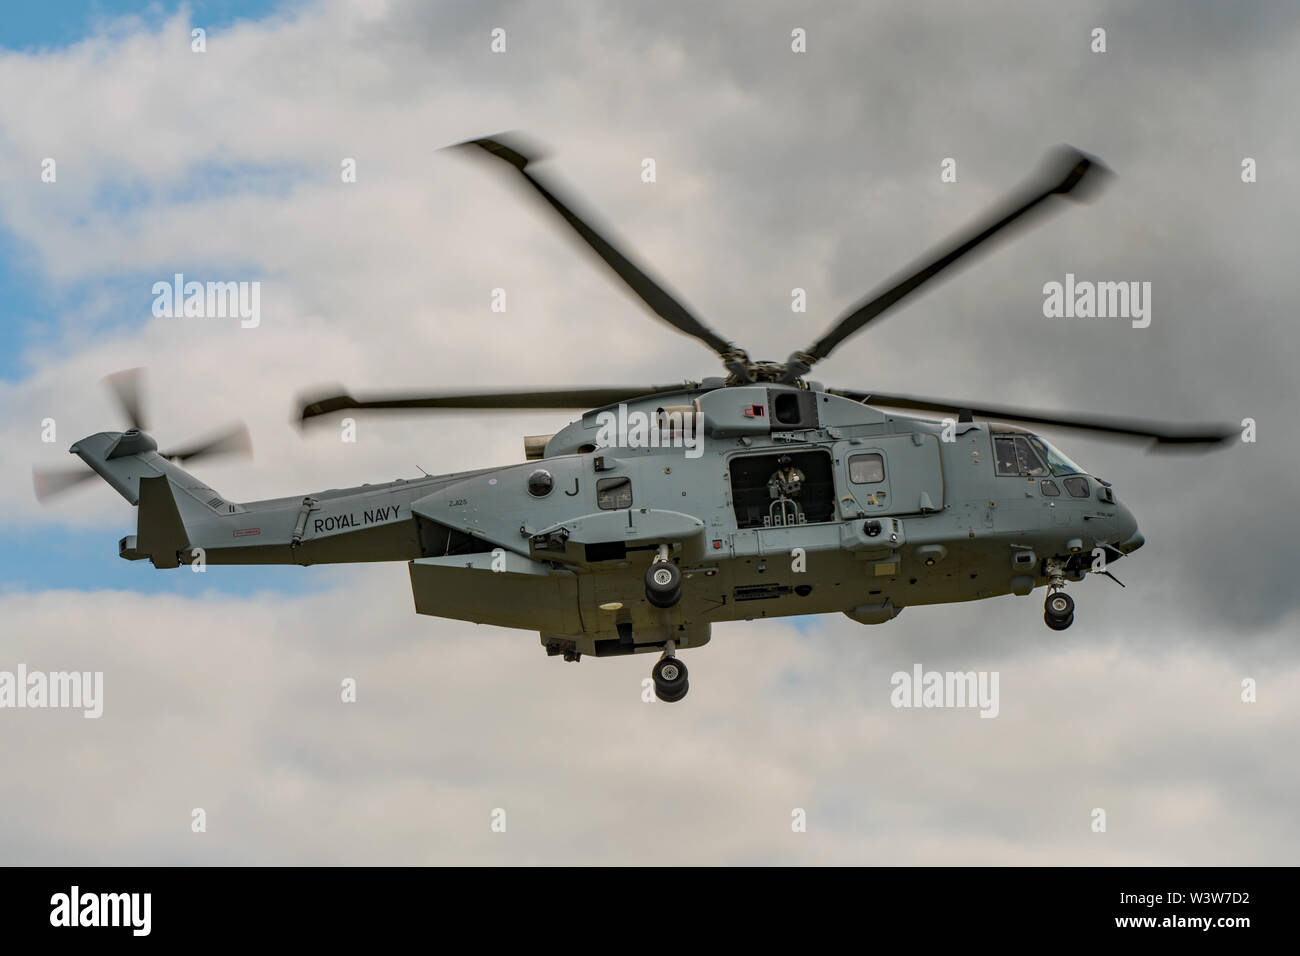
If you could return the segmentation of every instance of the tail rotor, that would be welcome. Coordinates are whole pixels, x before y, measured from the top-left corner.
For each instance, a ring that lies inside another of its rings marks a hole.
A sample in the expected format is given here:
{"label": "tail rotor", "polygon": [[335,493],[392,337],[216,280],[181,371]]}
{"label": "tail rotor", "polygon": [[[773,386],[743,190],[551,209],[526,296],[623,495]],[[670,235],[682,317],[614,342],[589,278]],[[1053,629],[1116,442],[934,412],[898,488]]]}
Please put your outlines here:
{"label": "tail rotor", "polygon": [[[189,461],[226,455],[252,456],[251,437],[244,423],[234,423],[198,441],[183,445],[174,450],[159,450],[159,455],[173,461]],[[117,372],[105,377],[104,381],[113,395],[130,427],[127,433],[142,433],[146,431],[143,394],[143,368],[134,368]],[[33,481],[35,496],[43,503],[79,486],[97,475],[89,467],[83,466],[68,468],[33,468]]]}

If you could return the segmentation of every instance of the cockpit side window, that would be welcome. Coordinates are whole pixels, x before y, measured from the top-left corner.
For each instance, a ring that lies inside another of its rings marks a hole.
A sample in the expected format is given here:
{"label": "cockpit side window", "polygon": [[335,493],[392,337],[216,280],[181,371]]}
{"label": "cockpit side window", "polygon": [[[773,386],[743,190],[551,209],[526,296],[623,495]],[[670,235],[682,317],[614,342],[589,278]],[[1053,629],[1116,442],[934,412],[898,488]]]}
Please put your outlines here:
{"label": "cockpit side window", "polygon": [[1006,476],[1046,476],[1049,472],[1037,453],[1024,436],[1001,435],[993,437],[996,474]]}
{"label": "cockpit side window", "polygon": [[1019,470],[1013,436],[994,436],[993,441],[996,474],[1002,476],[1013,476],[1019,474]]}
{"label": "cockpit side window", "polygon": [[1027,440],[1021,436],[1016,436],[1015,441],[1018,462],[1020,466],[1022,475],[1035,476],[1040,476],[1048,474],[1048,470]]}

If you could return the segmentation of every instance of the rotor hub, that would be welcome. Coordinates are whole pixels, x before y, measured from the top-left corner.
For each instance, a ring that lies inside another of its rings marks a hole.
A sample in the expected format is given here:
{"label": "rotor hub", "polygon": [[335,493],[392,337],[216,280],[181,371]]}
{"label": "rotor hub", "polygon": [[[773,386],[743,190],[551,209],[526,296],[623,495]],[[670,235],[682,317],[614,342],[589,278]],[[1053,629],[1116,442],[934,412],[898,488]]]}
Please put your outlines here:
{"label": "rotor hub", "polygon": [[743,367],[743,375],[738,373],[733,366],[727,365],[731,371],[726,380],[726,386],[734,386],[763,383],[785,384],[800,388],[808,388],[807,383],[800,377],[791,377],[788,364],[769,360],[747,360]]}

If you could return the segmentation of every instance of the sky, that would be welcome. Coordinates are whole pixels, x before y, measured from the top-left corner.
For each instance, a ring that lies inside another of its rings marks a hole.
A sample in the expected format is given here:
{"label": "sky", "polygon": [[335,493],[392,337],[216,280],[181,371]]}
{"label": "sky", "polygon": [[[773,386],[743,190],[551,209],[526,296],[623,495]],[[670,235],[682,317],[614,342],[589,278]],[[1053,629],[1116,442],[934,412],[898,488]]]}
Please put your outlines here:
{"label": "sky", "polygon": [[[1292,243],[1300,132],[1285,121],[1300,74],[1300,16],[1290,3],[872,3],[302,2],[278,3],[61,3],[30,6],[0,19],[0,106],[0,584],[0,668],[103,671],[105,714],[0,709],[0,827],[0,861],[11,863],[1295,864],[1300,846],[1292,749],[1300,714],[1299,599],[1289,577],[1300,556],[1300,522],[1287,502],[1298,455]],[[1043,430],[1134,510],[1148,544],[1114,568],[1125,590],[1097,577],[1074,587],[1076,625],[1060,634],[1043,628],[1039,596],[910,609],[890,624],[866,627],[839,615],[720,625],[690,656],[692,694],[677,706],[641,701],[648,656],[567,663],[544,656],[536,634],[416,616],[402,566],[157,569],[116,556],[135,514],[109,487],[93,483],[43,506],[32,495],[31,468],[65,466],[75,439],[124,424],[100,380],[119,369],[145,367],[151,433],[175,444],[235,420],[248,422],[256,456],[193,469],[227,498],[242,501],[520,461],[522,435],[554,432],[573,415],[484,413],[364,420],[352,445],[331,425],[300,431],[291,421],[299,395],[319,387],[438,389],[671,382],[721,373],[714,356],[647,314],[505,174],[441,148],[511,129],[544,146],[546,176],[582,195],[606,227],[714,327],[761,358],[780,359],[811,342],[860,297],[1025,179],[1052,146],[1070,142],[1114,171],[1100,194],[1005,242],[837,350],[812,377],[842,387],[1173,421],[1257,422],[1257,440],[1203,455],[1146,454],[1141,447]],[[924,668],[999,672],[1000,715],[891,707],[891,674]],[[1152,283],[1152,325],[1044,317],[1043,285],[1066,278]],[[261,323],[153,316],[153,282],[186,278],[261,282]],[[791,289],[807,290],[808,313],[791,312]]]}

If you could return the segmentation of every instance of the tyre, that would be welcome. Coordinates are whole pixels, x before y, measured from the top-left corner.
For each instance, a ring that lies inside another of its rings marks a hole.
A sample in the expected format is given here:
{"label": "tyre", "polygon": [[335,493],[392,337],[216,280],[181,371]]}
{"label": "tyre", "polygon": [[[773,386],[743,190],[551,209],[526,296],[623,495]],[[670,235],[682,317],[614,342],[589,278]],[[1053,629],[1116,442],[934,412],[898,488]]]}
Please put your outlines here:
{"label": "tyre", "polygon": [[671,692],[661,690],[656,684],[655,692],[659,700],[666,702],[676,702],[685,697],[689,689],[689,682],[683,681],[680,688]]}
{"label": "tyre", "polygon": [[1074,618],[1073,613],[1063,620],[1054,618],[1049,614],[1045,612],[1044,616],[1044,620],[1048,627],[1056,631],[1062,631],[1067,629],[1072,625]]}
{"label": "tyre", "polygon": [[689,690],[688,671],[685,664],[676,657],[666,657],[660,659],[651,671],[656,695],[661,701],[674,702],[681,700]]}
{"label": "tyre", "polygon": [[645,576],[645,590],[647,599],[652,605],[662,608],[672,607],[680,600],[682,580],[680,570],[672,563],[658,562],[651,565]]}
{"label": "tyre", "polygon": [[1057,591],[1048,596],[1045,603],[1045,616],[1059,621],[1063,621],[1072,617],[1074,612],[1075,606],[1071,597],[1062,591]]}

